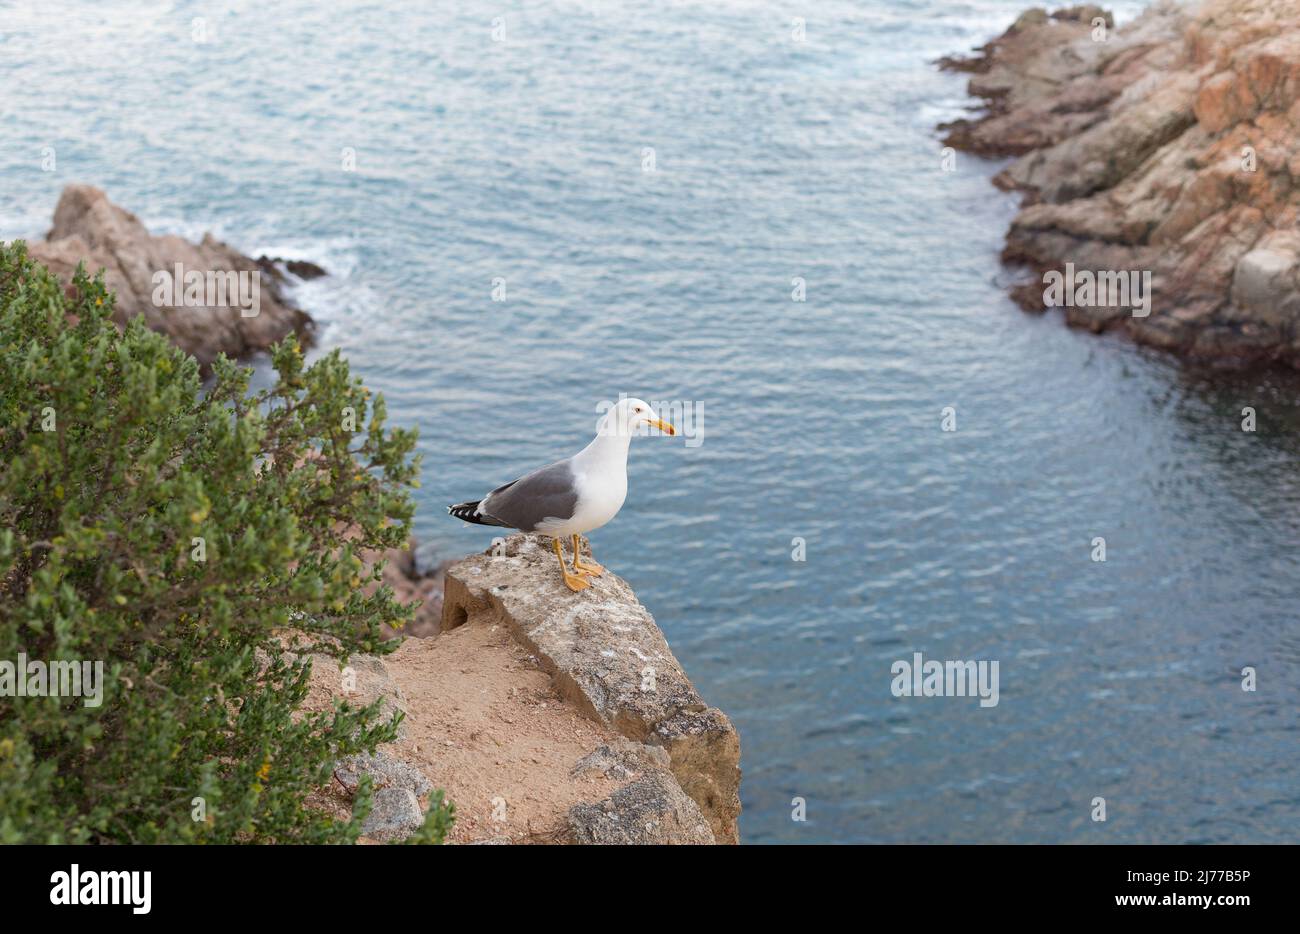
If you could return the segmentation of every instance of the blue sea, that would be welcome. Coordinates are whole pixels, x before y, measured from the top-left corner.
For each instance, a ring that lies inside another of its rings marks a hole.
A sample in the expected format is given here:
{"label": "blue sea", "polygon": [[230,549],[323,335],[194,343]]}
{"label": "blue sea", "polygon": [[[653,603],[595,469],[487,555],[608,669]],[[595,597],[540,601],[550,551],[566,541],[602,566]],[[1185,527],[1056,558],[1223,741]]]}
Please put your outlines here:
{"label": "blue sea", "polygon": [[[958,154],[954,172],[943,172],[936,124],[966,112],[965,76],[939,73],[931,63],[1001,33],[1029,0],[828,0],[799,6],[762,0],[439,2],[239,2],[6,3],[0,14],[0,238],[43,236],[63,185],[93,182],[157,231],[198,237],[207,229],[246,252],[313,259],[333,273],[297,292],[321,326],[320,349],[340,348],[401,424],[419,427],[424,464],[415,532],[429,555],[448,557],[486,548],[492,532],[451,521],[443,509],[587,444],[601,407],[625,392],[691,415],[693,437],[634,441],[627,504],[614,522],[591,536],[597,558],[632,583],[706,700],[730,714],[742,736],[745,842],[1295,842],[1300,836],[1300,626],[1300,387],[1289,373],[1218,374],[1016,309],[997,255],[1018,200],[989,184],[1001,164]],[[891,666],[920,652],[926,659],[998,661],[1000,702],[987,708],[971,697],[894,697]],[[1243,407],[1257,411],[1257,431],[1242,431]],[[1245,667],[1256,669],[1257,691],[1241,689]]]}

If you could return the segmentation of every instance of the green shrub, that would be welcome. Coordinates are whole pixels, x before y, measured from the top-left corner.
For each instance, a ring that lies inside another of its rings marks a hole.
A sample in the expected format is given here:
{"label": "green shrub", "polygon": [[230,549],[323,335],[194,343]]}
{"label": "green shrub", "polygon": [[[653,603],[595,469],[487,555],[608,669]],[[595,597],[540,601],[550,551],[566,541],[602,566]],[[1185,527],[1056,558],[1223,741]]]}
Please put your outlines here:
{"label": "green shrub", "polygon": [[[135,320],[120,334],[109,319],[114,297],[81,269],[68,293],[16,243],[0,248],[0,661],[103,662],[103,703],[91,707],[80,697],[0,697],[0,842],[352,842],[370,805],[368,789],[359,793],[350,820],[337,820],[306,801],[328,783],[335,760],[393,738],[397,721],[383,721],[377,705],[304,712],[312,651],[342,660],[355,652],[390,652],[379,625],[401,626],[414,613],[383,587],[369,597],[361,591],[380,571],[365,571],[359,552],[404,545],[413,508],[405,489],[416,484],[413,431],[384,429],[385,413],[335,351],[307,368],[292,338],[274,348],[275,387],[248,395],[249,371],[220,358],[205,393],[196,362]],[[437,797],[422,838],[440,841],[450,818]]]}

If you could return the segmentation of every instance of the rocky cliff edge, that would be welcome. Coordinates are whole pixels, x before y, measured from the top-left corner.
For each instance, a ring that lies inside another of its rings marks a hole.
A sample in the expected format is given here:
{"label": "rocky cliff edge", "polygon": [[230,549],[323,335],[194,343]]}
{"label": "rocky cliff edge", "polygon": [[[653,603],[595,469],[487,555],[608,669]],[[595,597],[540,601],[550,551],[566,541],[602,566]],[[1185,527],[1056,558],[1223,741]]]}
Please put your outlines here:
{"label": "rocky cliff edge", "polygon": [[340,697],[363,703],[382,696],[407,715],[397,741],[381,749],[377,762],[343,763],[332,792],[342,813],[357,771],[370,771],[380,792],[367,834],[377,840],[396,838],[418,826],[421,796],[442,787],[458,810],[452,843],[738,843],[739,738],[727,716],[701,698],[673,655],[656,623],[625,581],[608,571],[580,594],[563,587],[547,538],[517,533],[489,550],[447,566],[439,632],[432,638],[407,638],[396,652],[382,659],[352,659],[344,676],[325,658],[314,667],[312,704],[322,705]]}

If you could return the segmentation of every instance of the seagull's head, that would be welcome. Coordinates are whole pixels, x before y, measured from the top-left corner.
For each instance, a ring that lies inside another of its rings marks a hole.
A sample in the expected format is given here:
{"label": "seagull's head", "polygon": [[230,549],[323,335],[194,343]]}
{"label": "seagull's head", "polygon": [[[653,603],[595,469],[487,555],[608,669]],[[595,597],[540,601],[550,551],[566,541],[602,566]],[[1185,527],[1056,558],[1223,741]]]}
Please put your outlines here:
{"label": "seagull's head", "polygon": [[643,400],[635,398],[624,398],[612,407],[601,422],[600,430],[601,434],[612,434],[630,437],[639,433],[643,427],[657,429],[669,436],[677,435],[676,429],[669,423],[658,418],[649,404]]}

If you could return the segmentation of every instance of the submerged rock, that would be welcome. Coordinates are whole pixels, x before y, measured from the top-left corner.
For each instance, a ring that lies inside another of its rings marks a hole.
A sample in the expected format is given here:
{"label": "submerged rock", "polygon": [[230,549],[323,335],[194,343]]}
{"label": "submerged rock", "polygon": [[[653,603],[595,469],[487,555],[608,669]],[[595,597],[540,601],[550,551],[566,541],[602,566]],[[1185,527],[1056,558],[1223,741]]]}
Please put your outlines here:
{"label": "submerged rock", "polygon": [[279,267],[283,266],[288,272],[305,281],[323,277],[329,274],[324,268],[310,261],[289,259],[278,257],[268,257],[263,255],[257,258],[258,265],[265,270],[272,271],[272,275],[281,276]]}

